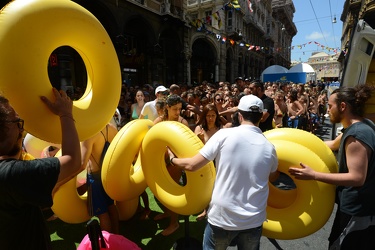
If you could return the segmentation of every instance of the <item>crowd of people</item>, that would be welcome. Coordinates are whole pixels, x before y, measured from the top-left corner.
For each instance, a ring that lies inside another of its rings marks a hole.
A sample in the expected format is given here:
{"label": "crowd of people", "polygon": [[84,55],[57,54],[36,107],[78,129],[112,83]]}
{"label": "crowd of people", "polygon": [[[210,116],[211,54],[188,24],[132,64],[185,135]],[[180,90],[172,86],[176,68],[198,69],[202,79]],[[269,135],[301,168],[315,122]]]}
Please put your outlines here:
{"label": "crowd of people", "polygon": [[[235,112],[240,98],[245,95],[253,94],[262,99],[267,110],[264,115],[260,124],[262,131],[265,131],[274,128],[288,127],[301,129],[315,133],[321,124],[324,124],[327,111],[328,92],[325,84],[305,83],[266,82],[252,81],[238,77],[234,83],[224,82],[210,83],[204,80],[200,85],[194,86],[172,84],[168,89],[163,86],[158,86],[164,91],[158,91],[150,85],[130,87],[123,86],[120,100],[116,114],[122,118],[118,120],[118,126],[121,127],[129,121],[140,117],[154,120],[156,113],[148,117],[149,113],[149,104],[154,106],[159,99],[157,106],[164,105],[160,102],[169,95],[174,94],[180,96],[183,100],[183,106],[181,111],[181,115],[187,122],[193,132],[201,119],[200,115],[207,104],[214,105],[219,114],[219,118],[222,126],[229,126],[232,122],[232,116]],[[144,116],[140,113],[147,102],[150,102],[144,110]]]}
{"label": "crowd of people", "polygon": [[[325,115],[327,110],[327,92],[323,85],[263,82],[259,81],[251,81],[247,79],[237,78],[233,85],[228,82],[210,83],[205,81],[196,86],[179,85],[173,84],[167,87],[161,85],[154,88],[150,85],[130,87],[123,86],[120,102],[116,114],[118,130],[129,121],[136,119],[151,119],[154,124],[165,121],[177,121],[187,126],[206,144],[212,136],[220,130],[226,128],[236,127],[240,125],[238,106],[242,97],[251,95],[261,99],[263,106],[260,119],[257,124],[262,132],[283,127],[299,128],[314,132],[318,127],[320,122],[324,122]],[[170,218],[169,226],[163,230],[162,235],[170,235],[179,228],[178,215],[164,207],[164,213],[158,215],[153,219],[158,220]],[[176,169],[166,158],[166,165],[169,172],[175,182],[181,184],[183,171]],[[140,218],[148,218],[151,209],[145,204],[144,213]],[[207,217],[207,209],[197,216],[197,220],[201,220]],[[141,199],[148,200],[146,192]]]}

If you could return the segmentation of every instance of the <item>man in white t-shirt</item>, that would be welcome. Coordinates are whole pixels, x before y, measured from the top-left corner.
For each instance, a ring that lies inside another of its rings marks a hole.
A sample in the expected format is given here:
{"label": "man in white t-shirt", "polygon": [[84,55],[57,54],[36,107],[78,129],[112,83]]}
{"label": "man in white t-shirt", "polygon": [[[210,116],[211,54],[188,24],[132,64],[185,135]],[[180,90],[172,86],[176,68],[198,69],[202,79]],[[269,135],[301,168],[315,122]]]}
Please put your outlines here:
{"label": "man in white t-shirt", "polygon": [[169,93],[168,89],[161,85],[162,86],[158,86],[155,90],[155,93],[156,99],[152,101],[147,102],[143,107],[140,114],[139,119],[149,119],[152,121],[154,121],[158,116],[157,110],[155,105],[158,99],[162,99],[166,97]]}
{"label": "man in white t-shirt", "polygon": [[238,106],[240,126],[226,129],[222,129],[215,133],[199,152],[193,158],[175,158],[172,152],[169,152],[171,164],[178,166],[187,171],[194,171],[204,166],[210,161],[215,160],[217,174],[208,212],[208,222],[204,234],[203,249],[221,249],[225,250],[232,241],[236,242],[238,249],[259,249],[263,223],[266,219],[266,209],[269,190],[267,182],[277,180],[279,172],[277,171],[278,161],[274,146],[265,138],[258,126],[263,114],[263,103],[261,99],[253,95],[248,95],[241,98]]}

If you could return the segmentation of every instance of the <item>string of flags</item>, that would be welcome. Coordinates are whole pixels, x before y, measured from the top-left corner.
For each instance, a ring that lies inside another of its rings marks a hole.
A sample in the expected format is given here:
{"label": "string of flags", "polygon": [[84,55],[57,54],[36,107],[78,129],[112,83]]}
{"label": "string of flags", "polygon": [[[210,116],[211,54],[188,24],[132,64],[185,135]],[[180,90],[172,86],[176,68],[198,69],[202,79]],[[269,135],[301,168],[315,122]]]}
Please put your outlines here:
{"label": "string of flags", "polygon": [[[342,50],[338,48],[335,48],[329,47],[319,43],[319,42],[314,41],[310,41],[308,42],[303,44],[297,45],[292,46],[291,49],[301,49],[307,45],[314,44],[320,47],[325,50],[329,51],[330,52],[338,53],[338,52]],[[345,51],[344,52],[345,54]]]}
{"label": "string of flags", "polygon": [[[191,21],[191,25],[197,28],[197,31],[204,32],[208,35],[213,35],[219,42],[224,43],[229,42],[232,46],[237,45],[241,47],[245,47],[249,50],[262,51],[281,52],[286,49],[282,47],[266,47],[254,44],[247,43],[242,41],[238,41],[216,33],[209,30],[206,27],[207,24],[210,25],[212,24],[212,18],[216,20],[218,25],[219,30],[222,26],[222,20],[220,16],[220,11],[226,11],[241,10],[241,6],[239,5],[238,0],[231,0],[224,4],[223,7],[218,10],[212,14],[205,17],[206,18],[198,19]],[[324,50],[331,52],[337,53],[342,50],[338,48],[333,48],[319,43],[315,41],[310,41],[303,44],[298,45],[294,45],[290,47],[287,47],[288,51],[290,49],[301,49],[306,46],[312,44],[319,46]],[[253,14],[252,2],[250,2],[254,0],[246,0],[249,11]],[[255,0],[258,2],[261,0]],[[342,51],[345,53],[347,51]]]}
{"label": "string of flags", "polygon": [[282,47],[270,47],[247,43],[243,41],[238,41],[216,33],[208,30],[207,31],[206,27],[203,25],[199,27],[198,26],[197,31],[204,32],[208,35],[212,35],[216,37],[217,41],[222,43],[223,44],[227,42],[229,42],[232,46],[236,45],[247,48],[247,50],[263,51],[279,52],[279,53],[286,49],[301,49],[307,45],[310,44],[314,44],[320,47],[324,50],[331,52],[337,53],[341,51],[342,50],[338,48],[334,48],[318,43],[320,42],[312,41],[300,45],[296,45],[290,46],[286,48]]}

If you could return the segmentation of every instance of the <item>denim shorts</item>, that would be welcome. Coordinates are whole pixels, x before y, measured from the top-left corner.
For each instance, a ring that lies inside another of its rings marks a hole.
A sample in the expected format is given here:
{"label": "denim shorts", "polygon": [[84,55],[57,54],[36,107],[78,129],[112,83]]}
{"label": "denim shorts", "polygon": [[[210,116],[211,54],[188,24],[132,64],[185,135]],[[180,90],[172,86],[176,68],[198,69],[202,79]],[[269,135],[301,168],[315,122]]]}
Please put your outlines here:
{"label": "denim shorts", "polygon": [[229,231],[212,225],[207,223],[204,234],[203,245],[203,250],[226,250],[228,246],[236,244],[238,250],[259,250],[260,246],[260,241],[262,234],[262,225],[258,227],[249,229],[234,231]]}

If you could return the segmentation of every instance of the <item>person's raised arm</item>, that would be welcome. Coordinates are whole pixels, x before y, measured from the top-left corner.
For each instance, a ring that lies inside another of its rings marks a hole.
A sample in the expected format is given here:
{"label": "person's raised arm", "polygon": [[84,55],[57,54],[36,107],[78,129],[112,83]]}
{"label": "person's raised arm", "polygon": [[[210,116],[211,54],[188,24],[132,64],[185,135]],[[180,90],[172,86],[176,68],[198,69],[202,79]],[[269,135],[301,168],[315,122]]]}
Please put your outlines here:
{"label": "person's raised arm", "polygon": [[81,168],[84,169],[85,169],[90,159],[90,157],[92,153],[92,149],[94,144],[95,139],[95,136],[81,142]]}
{"label": "person's raised arm", "polygon": [[73,102],[67,95],[64,91],[53,88],[54,101],[49,101],[46,97],[42,96],[41,99],[52,112],[60,117],[60,121],[62,133],[62,140],[61,144],[62,150],[61,156],[58,158],[60,162],[60,171],[57,182],[55,186],[54,191],[56,191],[60,186],[68,181],[76,175],[81,171],[81,159],[80,146],[78,134],[75,125],[75,121],[72,114]]}
{"label": "person's raised arm", "polygon": [[302,163],[300,163],[301,168],[293,167],[289,168],[288,172],[297,179],[306,180],[315,180],[339,186],[348,186],[359,187],[363,185],[366,179],[367,174],[368,162],[372,154],[372,150],[365,144],[357,140],[353,137],[348,137],[345,143],[348,172],[344,173],[326,173],[315,171],[310,167]]}

